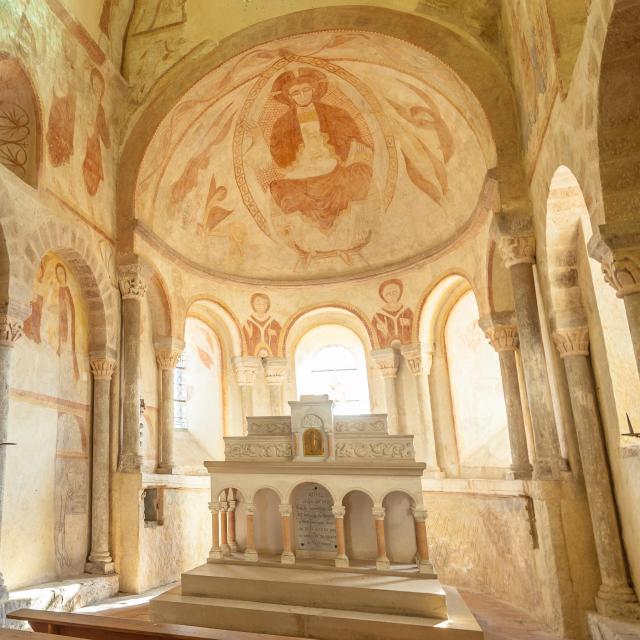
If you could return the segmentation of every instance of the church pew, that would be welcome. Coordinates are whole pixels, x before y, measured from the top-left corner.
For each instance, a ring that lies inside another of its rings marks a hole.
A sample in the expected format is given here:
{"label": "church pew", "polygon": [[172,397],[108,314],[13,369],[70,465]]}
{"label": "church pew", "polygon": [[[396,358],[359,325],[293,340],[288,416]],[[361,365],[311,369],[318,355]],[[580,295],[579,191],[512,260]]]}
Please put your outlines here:
{"label": "church pew", "polygon": [[[8,614],[7,617],[13,620],[27,621],[34,631],[66,637],[86,638],[92,640],[140,640],[145,637],[160,640],[304,640],[300,638],[284,637],[283,636],[206,628],[174,624],[158,623],[88,614],[67,613],[27,609],[20,609]],[[55,637],[48,634],[47,638]]]}
{"label": "church pew", "polygon": [[26,631],[9,629],[0,629],[0,640],[54,640],[63,638],[66,636],[55,635],[47,633],[35,633],[30,631]]}

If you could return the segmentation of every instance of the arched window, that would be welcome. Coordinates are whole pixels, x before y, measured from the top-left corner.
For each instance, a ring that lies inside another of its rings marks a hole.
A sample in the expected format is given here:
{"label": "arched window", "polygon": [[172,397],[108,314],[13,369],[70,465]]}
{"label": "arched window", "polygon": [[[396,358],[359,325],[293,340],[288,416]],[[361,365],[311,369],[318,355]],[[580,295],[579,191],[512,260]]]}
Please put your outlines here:
{"label": "arched window", "polygon": [[299,395],[326,394],[335,402],[335,413],[344,415],[368,413],[370,409],[366,362],[363,346],[359,339],[350,329],[337,325],[324,325],[310,330],[300,341],[296,350],[296,373],[297,387]]}
{"label": "arched window", "polygon": [[508,467],[511,461],[504,396],[498,356],[486,340],[478,325],[479,311],[473,291],[464,294],[451,310],[445,326],[445,341],[453,406],[456,435],[460,464],[467,467]]}

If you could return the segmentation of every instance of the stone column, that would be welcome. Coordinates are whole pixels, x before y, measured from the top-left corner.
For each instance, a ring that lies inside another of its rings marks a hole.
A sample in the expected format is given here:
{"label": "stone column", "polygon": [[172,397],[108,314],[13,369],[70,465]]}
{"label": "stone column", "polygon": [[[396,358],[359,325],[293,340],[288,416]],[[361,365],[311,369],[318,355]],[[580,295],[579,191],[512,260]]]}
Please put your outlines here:
{"label": "stone column", "polygon": [[282,526],[283,550],[281,557],[281,562],[284,564],[295,564],[295,556],[292,549],[291,522],[292,506],[289,504],[283,503],[279,505],[279,511],[281,516]]}
{"label": "stone column", "polygon": [[427,515],[427,509],[419,508],[412,509],[414,520],[419,573],[434,574],[434,569],[429,557],[426,523]]}
{"label": "stone column", "polygon": [[615,289],[616,295],[624,301],[627,318],[638,369],[640,373],[640,225],[635,222],[615,223],[601,225],[589,242],[589,253],[601,263],[605,281]]}
{"label": "stone column", "polygon": [[116,366],[115,360],[104,355],[91,355],[90,366],[93,377],[93,409],[92,442],[91,539],[91,549],[85,569],[88,573],[101,574],[114,574],[115,568],[109,549],[109,522],[110,516],[109,475],[110,399],[111,380]]}
{"label": "stone column", "polygon": [[397,351],[392,348],[371,350],[371,356],[378,367],[383,378],[385,387],[385,396],[388,420],[389,434],[398,434],[399,430],[396,382],[399,363],[399,355]]}
{"label": "stone column", "polygon": [[261,362],[259,358],[254,356],[238,356],[233,358],[233,366],[237,382],[240,387],[243,419],[244,424],[243,431],[246,434],[246,417],[254,415],[253,402],[253,388],[255,384],[257,369]]}
{"label": "stone column", "polygon": [[137,265],[120,266],[119,285],[122,297],[122,345],[123,353],[121,366],[123,375],[122,392],[122,415],[123,429],[119,468],[122,472],[139,472],[143,460],[140,451],[140,394],[139,381],[141,318],[141,306],[147,289],[147,285],[141,274],[141,267]]}
{"label": "stone column", "polygon": [[535,260],[535,238],[529,233],[518,235],[501,235],[498,245],[505,264],[510,271],[515,307],[524,375],[530,409],[535,450],[534,473],[535,478],[544,478],[557,477],[562,469],[559,442],[557,432],[542,338],[533,271]]}
{"label": "stone column", "polygon": [[421,436],[419,440],[422,444],[423,451],[418,453],[424,453],[426,467],[425,471],[433,475],[443,474],[438,464],[430,396],[425,377],[429,375],[432,363],[431,354],[424,354],[421,343],[402,345],[401,352],[415,381],[419,411],[419,428]]}
{"label": "stone column", "polygon": [[255,536],[254,523],[256,507],[254,503],[245,503],[246,517],[246,543],[244,555],[244,559],[248,561],[258,561],[258,554],[255,548]]}
{"label": "stone column", "polygon": [[227,516],[228,502],[224,500],[219,502],[220,508],[220,545],[221,551],[223,556],[229,555],[230,549],[228,542],[228,531],[227,527],[228,521]]}
{"label": "stone column", "polygon": [[335,559],[335,567],[349,567],[349,560],[346,554],[346,547],[344,523],[344,517],[347,509],[342,505],[333,505],[332,510],[335,519],[337,555]]}
{"label": "stone column", "polygon": [[220,545],[220,505],[218,501],[209,502],[209,508],[212,518],[212,546],[208,558],[208,562],[213,562],[223,558],[223,554]]}
{"label": "stone column", "polygon": [[184,342],[171,340],[165,345],[159,343],[156,347],[156,360],[161,379],[160,416],[160,448],[157,469],[157,473],[173,473],[175,464],[174,457],[174,435],[175,431],[174,418],[174,382],[176,365],[184,348]]}
{"label": "stone column", "polygon": [[557,328],[552,338],[563,360],[571,394],[570,399],[576,427],[579,448],[602,582],[596,598],[596,605],[599,613],[612,617],[627,617],[640,619],[640,606],[634,592],[629,583],[613,494],[608,472],[608,465],[592,369],[589,357],[589,334],[586,326],[579,327]]}
{"label": "stone column", "polygon": [[390,564],[386,551],[386,544],[384,523],[385,515],[385,508],[381,506],[373,506],[372,513],[375,520],[375,526],[377,545],[377,549],[376,570],[389,570]]}
{"label": "stone column", "polygon": [[486,337],[498,354],[500,366],[509,435],[512,462],[511,469],[506,476],[510,479],[529,479],[532,475],[532,468],[529,458],[524,418],[518,378],[518,373],[516,357],[516,350],[518,346],[518,334],[516,326],[510,323],[511,313],[508,318],[497,318],[495,313],[492,317],[485,317],[480,319],[480,325],[483,329]]}
{"label": "stone column", "polygon": [[[22,321],[0,310],[0,529],[4,513],[4,494],[6,471],[6,451],[9,428],[9,419],[11,363],[13,348],[22,335]],[[9,592],[5,584],[3,576],[0,572],[0,619],[4,619],[4,604],[9,596]]]}
{"label": "stone column", "polygon": [[229,495],[227,513],[227,525],[228,543],[230,552],[234,553],[238,551],[238,547],[236,537],[236,512],[237,502],[234,498],[233,490],[230,490]]}
{"label": "stone column", "polygon": [[283,399],[283,388],[286,381],[288,361],[284,358],[266,357],[263,362],[266,383],[268,387],[272,415],[279,416],[284,414]]}

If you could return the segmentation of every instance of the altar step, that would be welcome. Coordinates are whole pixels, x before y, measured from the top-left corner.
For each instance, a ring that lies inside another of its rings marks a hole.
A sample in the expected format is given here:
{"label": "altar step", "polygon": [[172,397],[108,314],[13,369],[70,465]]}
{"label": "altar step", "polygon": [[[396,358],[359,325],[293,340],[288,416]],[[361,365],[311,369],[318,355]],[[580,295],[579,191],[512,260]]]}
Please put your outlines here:
{"label": "altar step", "polygon": [[417,574],[401,576],[341,571],[332,568],[296,569],[280,565],[264,566],[254,566],[243,564],[217,562],[204,565],[182,574],[182,594],[188,596],[199,596],[256,602],[366,612],[424,617],[447,620],[447,609],[444,591],[437,580],[421,577]]}

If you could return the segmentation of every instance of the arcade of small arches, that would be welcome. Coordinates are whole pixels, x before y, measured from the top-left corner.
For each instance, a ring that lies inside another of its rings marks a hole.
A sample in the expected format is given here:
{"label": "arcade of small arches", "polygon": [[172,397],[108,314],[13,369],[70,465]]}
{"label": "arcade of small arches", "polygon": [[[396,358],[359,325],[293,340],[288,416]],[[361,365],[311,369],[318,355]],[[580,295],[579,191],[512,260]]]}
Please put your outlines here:
{"label": "arcade of small arches", "polygon": [[[241,3],[234,21],[218,15],[211,2],[40,0],[0,11],[0,361],[0,603],[10,612],[19,590],[72,579],[90,592],[97,579],[103,597],[119,591],[139,594],[170,583],[201,563],[232,560],[281,564],[308,559],[306,544],[328,565],[376,568],[433,567],[441,583],[506,601],[561,638],[607,640],[619,624],[640,638],[640,510],[640,232],[636,167],[640,144],[637,54],[638,0],[543,1],[385,2],[317,7],[313,0]],[[279,464],[362,464],[355,452],[336,462],[334,432],[317,428],[319,445],[294,432],[281,453],[258,455],[274,482],[210,484],[232,443],[250,437],[250,419],[288,421],[297,401],[327,394],[336,420],[383,423],[403,454],[371,453],[372,483],[333,485],[322,473],[294,479]],[[375,466],[421,464],[416,492],[391,484]],[[324,536],[311,537],[310,503]]]}

